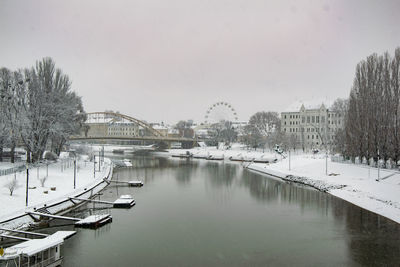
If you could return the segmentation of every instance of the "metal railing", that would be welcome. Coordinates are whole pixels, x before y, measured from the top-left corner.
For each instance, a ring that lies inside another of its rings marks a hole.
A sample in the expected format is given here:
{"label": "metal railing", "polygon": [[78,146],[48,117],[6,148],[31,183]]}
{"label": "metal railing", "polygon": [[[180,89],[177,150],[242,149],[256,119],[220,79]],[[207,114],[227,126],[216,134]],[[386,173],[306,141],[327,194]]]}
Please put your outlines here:
{"label": "metal railing", "polygon": [[18,172],[24,171],[26,168],[27,167],[23,164],[20,165],[12,168],[4,169],[0,169],[0,176],[2,176],[12,174]]}
{"label": "metal railing", "polygon": [[399,171],[399,166],[394,162],[388,159],[385,163],[382,159],[378,161],[375,161],[371,159],[370,159],[369,164],[368,166],[368,162],[365,158],[361,160],[362,159],[356,158],[353,163],[353,161],[352,160],[343,158],[343,156],[337,155],[333,155],[330,157],[332,162],[343,163],[351,165],[356,165],[361,167],[370,168],[378,168],[378,164],[379,164],[379,168],[394,171]]}

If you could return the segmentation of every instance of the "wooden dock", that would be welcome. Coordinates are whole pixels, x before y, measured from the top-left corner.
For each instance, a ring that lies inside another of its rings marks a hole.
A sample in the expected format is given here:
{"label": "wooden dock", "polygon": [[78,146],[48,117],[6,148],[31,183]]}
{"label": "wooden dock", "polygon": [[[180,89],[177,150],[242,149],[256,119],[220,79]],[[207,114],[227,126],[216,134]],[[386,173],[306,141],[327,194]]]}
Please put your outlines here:
{"label": "wooden dock", "polygon": [[39,216],[39,218],[46,218],[60,219],[64,220],[77,221],[75,222],[82,220],[79,218],[64,216],[56,215],[48,213],[37,212],[35,211],[27,211],[26,213],[30,215],[34,215]]}
{"label": "wooden dock", "polygon": [[50,235],[46,234],[40,233],[25,231],[21,230],[17,230],[5,228],[0,228],[1,231],[10,232],[18,233],[21,234],[30,235],[41,237],[46,237]]}
{"label": "wooden dock", "polygon": [[76,227],[91,228],[97,228],[103,225],[112,221],[112,217],[110,214],[92,215],[87,217],[83,219],[79,218],[64,216],[57,215],[39,212],[34,211],[32,212],[25,212],[31,216],[36,215],[34,216],[39,216],[39,218],[44,218],[48,217],[49,218],[67,220],[74,221]]}
{"label": "wooden dock", "polygon": [[[123,195],[118,199],[113,202],[107,201],[90,199],[78,198],[74,197],[69,199],[74,200],[84,201],[102,204],[112,205],[113,208],[130,208],[134,206],[135,204],[135,200],[129,195]],[[125,196],[130,196],[128,197],[123,197]]]}
{"label": "wooden dock", "polygon": [[0,237],[3,238],[13,239],[21,241],[27,241],[31,240],[31,239],[24,237],[15,236],[11,235],[4,234],[0,234]]}
{"label": "wooden dock", "polygon": [[142,181],[138,180],[126,181],[118,181],[113,180],[109,181],[110,183],[121,184],[127,185],[133,187],[140,187],[144,185]]}
{"label": "wooden dock", "polygon": [[113,203],[113,207],[116,208],[130,208],[136,204],[135,201],[131,195],[123,195]]}
{"label": "wooden dock", "polygon": [[103,204],[113,205],[113,202],[105,201],[101,200],[89,199],[74,197],[70,197],[71,200],[74,200],[83,201],[96,203]]}
{"label": "wooden dock", "polygon": [[100,227],[108,223],[112,222],[112,216],[109,214],[100,214],[98,215],[92,215],[75,223],[76,228],[77,227],[86,228],[90,228],[95,229]]}

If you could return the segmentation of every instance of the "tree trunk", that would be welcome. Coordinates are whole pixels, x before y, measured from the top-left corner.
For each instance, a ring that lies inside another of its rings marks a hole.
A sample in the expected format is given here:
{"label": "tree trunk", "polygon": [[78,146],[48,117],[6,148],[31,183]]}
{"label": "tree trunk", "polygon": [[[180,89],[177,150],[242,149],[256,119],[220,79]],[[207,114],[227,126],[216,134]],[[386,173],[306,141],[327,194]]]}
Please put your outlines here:
{"label": "tree trunk", "polygon": [[12,142],[11,146],[11,150],[10,154],[12,155],[10,155],[11,163],[15,163],[15,149],[16,145],[15,142]]}
{"label": "tree trunk", "polygon": [[1,142],[0,145],[0,162],[3,162],[3,142]]}
{"label": "tree trunk", "polygon": [[26,157],[26,161],[27,163],[31,163],[32,161],[31,156],[31,152],[28,148],[26,151],[28,151],[25,153],[27,153]]}

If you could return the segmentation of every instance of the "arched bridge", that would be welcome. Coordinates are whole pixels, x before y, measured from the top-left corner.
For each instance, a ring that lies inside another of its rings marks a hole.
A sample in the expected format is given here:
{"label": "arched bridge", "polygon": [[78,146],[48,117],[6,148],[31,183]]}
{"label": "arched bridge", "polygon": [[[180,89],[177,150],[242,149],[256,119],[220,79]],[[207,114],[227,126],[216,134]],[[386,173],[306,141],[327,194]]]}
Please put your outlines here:
{"label": "arched bridge", "polygon": [[156,143],[164,142],[168,146],[174,142],[180,142],[185,147],[193,147],[197,142],[195,139],[182,137],[175,135],[169,135],[167,129],[155,129],[147,123],[130,116],[113,112],[89,112],[91,113],[86,113],[87,117],[85,124],[80,134],[70,137],[70,141],[100,141],[104,143],[108,140],[123,141],[138,141]]}

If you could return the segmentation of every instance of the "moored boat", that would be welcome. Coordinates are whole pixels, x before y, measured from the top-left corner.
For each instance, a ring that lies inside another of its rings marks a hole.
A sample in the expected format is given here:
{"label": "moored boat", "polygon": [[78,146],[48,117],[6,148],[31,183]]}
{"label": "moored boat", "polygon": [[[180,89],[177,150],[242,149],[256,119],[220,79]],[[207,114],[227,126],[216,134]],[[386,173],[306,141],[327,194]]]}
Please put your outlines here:
{"label": "moored boat", "polygon": [[0,255],[0,266],[14,266],[18,267],[33,266],[43,266],[50,267],[61,266],[63,258],[60,250],[64,240],[76,233],[76,231],[59,231],[51,235],[41,239],[33,239],[26,241],[5,249]]}

